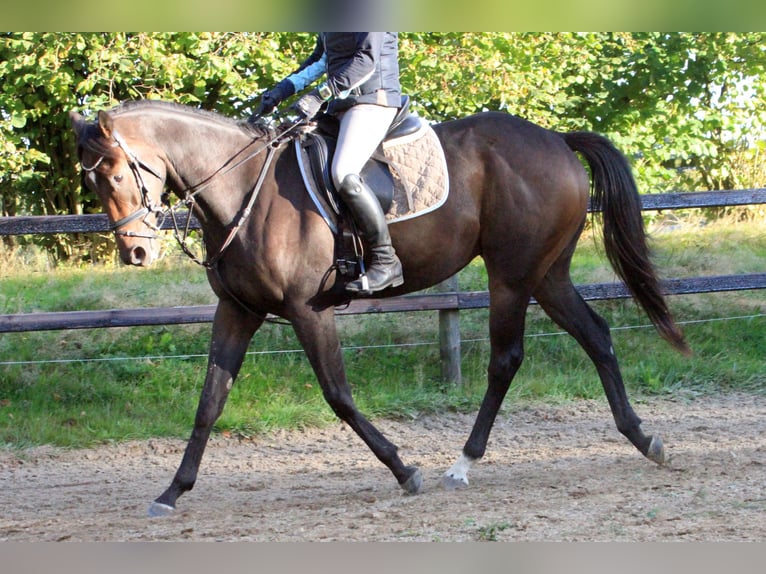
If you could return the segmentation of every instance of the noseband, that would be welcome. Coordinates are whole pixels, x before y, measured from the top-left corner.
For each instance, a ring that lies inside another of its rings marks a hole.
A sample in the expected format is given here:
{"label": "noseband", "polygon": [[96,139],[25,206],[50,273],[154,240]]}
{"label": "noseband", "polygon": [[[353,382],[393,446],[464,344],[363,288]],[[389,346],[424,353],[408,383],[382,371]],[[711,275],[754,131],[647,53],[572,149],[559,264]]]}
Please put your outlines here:
{"label": "noseband", "polygon": [[[151,166],[142,160],[131,150],[122,137],[117,131],[112,131],[115,142],[112,146],[121,148],[126,157],[137,186],[141,193],[141,199],[142,207],[125,217],[113,223],[110,228],[116,235],[152,239],[158,239],[157,231],[161,228],[148,221],[148,216],[152,214],[164,215],[164,211],[161,205],[154,204],[141,172],[145,171],[162,181],[162,176]],[[142,223],[151,229],[153,234],[121,230],[127,225],[141,218]],[[104,158],[103,154],[91,167],[82,166],[83,171],[92,172],[100,165]]]}

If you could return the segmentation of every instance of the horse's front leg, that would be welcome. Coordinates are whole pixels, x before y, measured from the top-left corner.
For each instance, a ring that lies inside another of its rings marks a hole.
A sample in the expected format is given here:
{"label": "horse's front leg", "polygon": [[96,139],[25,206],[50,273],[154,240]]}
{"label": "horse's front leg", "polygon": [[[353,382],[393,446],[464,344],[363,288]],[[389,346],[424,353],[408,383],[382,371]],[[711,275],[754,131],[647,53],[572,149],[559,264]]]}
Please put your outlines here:
{"label": "horse's front leg", "polygon": [[354,403],[347,379],[335,322],[334,310],[331,308],[318,313],[310,312],[290,319],[317,377],[326,400],[336,415],[350,426],[362,439],[373,452],[377,458],[389,468],[402,488],[409,494],[417,493],[422,485],[422,474],[417,467],[404,465],[397,453],[397,447],[393,444],[371,423],[362,415]]}
{"label": "horse's front leg", "polygon": [[241,366],[250,340],[264,320],[251,314],[232,302],[220,301],[214,317],[207,372],[197,411],[193,430],[180,465],[169,488],[151,504],[148,512],[150,516],[160,516],[168,514],[174,510],[177,498],[185,492],[192,489],[196,480],[200,462],[213,426],[223,410],[227,398]]}

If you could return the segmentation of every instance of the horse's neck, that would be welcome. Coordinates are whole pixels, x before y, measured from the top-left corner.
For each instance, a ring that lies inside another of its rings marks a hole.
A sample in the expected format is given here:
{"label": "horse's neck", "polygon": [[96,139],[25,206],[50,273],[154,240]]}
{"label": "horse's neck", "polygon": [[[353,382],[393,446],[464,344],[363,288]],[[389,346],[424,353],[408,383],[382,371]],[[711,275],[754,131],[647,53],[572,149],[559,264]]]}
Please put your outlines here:
{"label": "horse's neck", "polygon": [[174,126],[155,131],[153,136],[165,153],[173,169],[181,179],[185,188],[196,187],[202,182],[209,182],[206,187],[216,186],[216,178],[231,175],[239,175],[240,168],[228,169],[245,157],[248,149],[255,149],[251,138],[234,126],[218,125],[202,121],[195,123],[188,120],[175,122]]}
{"label": "horse's neck", "polygon": [[235,125],[201,117],[172,112],[144,116],[155,121],[143,121],[140,128],[143,138],[154,143],[164,153],[168,176],[167,185],[183,200],[189,193],[194,194],[200,204],[218,212],[208,214],[224,221],[229,217],[232,209],[238,209],[249,187],[248,183],[253,180],[263,162],[262,155],[254,152],[266,147],[268,143],[258,141]]}
{"label": "horse's neck", "polygon": [[269,149],[269,142],[265,139],[256,139],[235,125],[219,124],[203,119],[196,121],[180,121],[170,129],[164,129],[155,136],[167,155],[168,167],[168,185],[181,200],[192,194],[195,203],[194,212],[202,226],[208,250],[214,252],[219,249],[234,226],[239,225],[239,219],[253,193],[258,193],[261,200],[264,194],[261,190],[253,191],[264,165],[264,161]]}

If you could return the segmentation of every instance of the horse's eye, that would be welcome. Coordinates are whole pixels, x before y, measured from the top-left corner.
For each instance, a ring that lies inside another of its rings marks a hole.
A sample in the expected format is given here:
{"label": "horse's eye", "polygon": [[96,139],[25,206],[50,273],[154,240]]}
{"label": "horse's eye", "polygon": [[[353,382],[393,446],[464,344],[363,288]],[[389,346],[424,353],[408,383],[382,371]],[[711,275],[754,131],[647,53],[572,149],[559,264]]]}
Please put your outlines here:
{"label": "horse's eye", "polygon": [[123,175],[119,174],[115,175],[114,174],[113,178],[116,183],[121,183],[123,179]]}

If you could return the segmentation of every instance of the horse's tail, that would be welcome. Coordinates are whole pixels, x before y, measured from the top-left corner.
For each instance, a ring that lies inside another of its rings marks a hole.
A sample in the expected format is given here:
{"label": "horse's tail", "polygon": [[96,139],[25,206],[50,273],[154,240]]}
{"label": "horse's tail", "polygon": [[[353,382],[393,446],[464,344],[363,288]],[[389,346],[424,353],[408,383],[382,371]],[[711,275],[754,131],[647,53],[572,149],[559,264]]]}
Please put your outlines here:
{"label": "horse's tail", "polygon": [[640,197],[627,159],[608,139],[598,134],[589,132],[574,132],[562,135],[570,148],[583,156],[590,167],[592,180],[591,199],[592,209],[603,211],[603,232],[606,254],[613,268],[646,313],[661,336],[682,353],[690,355],[690,350],[679,327],[675,323],[664,299],[656,273],[651,261],[641,211]]}

